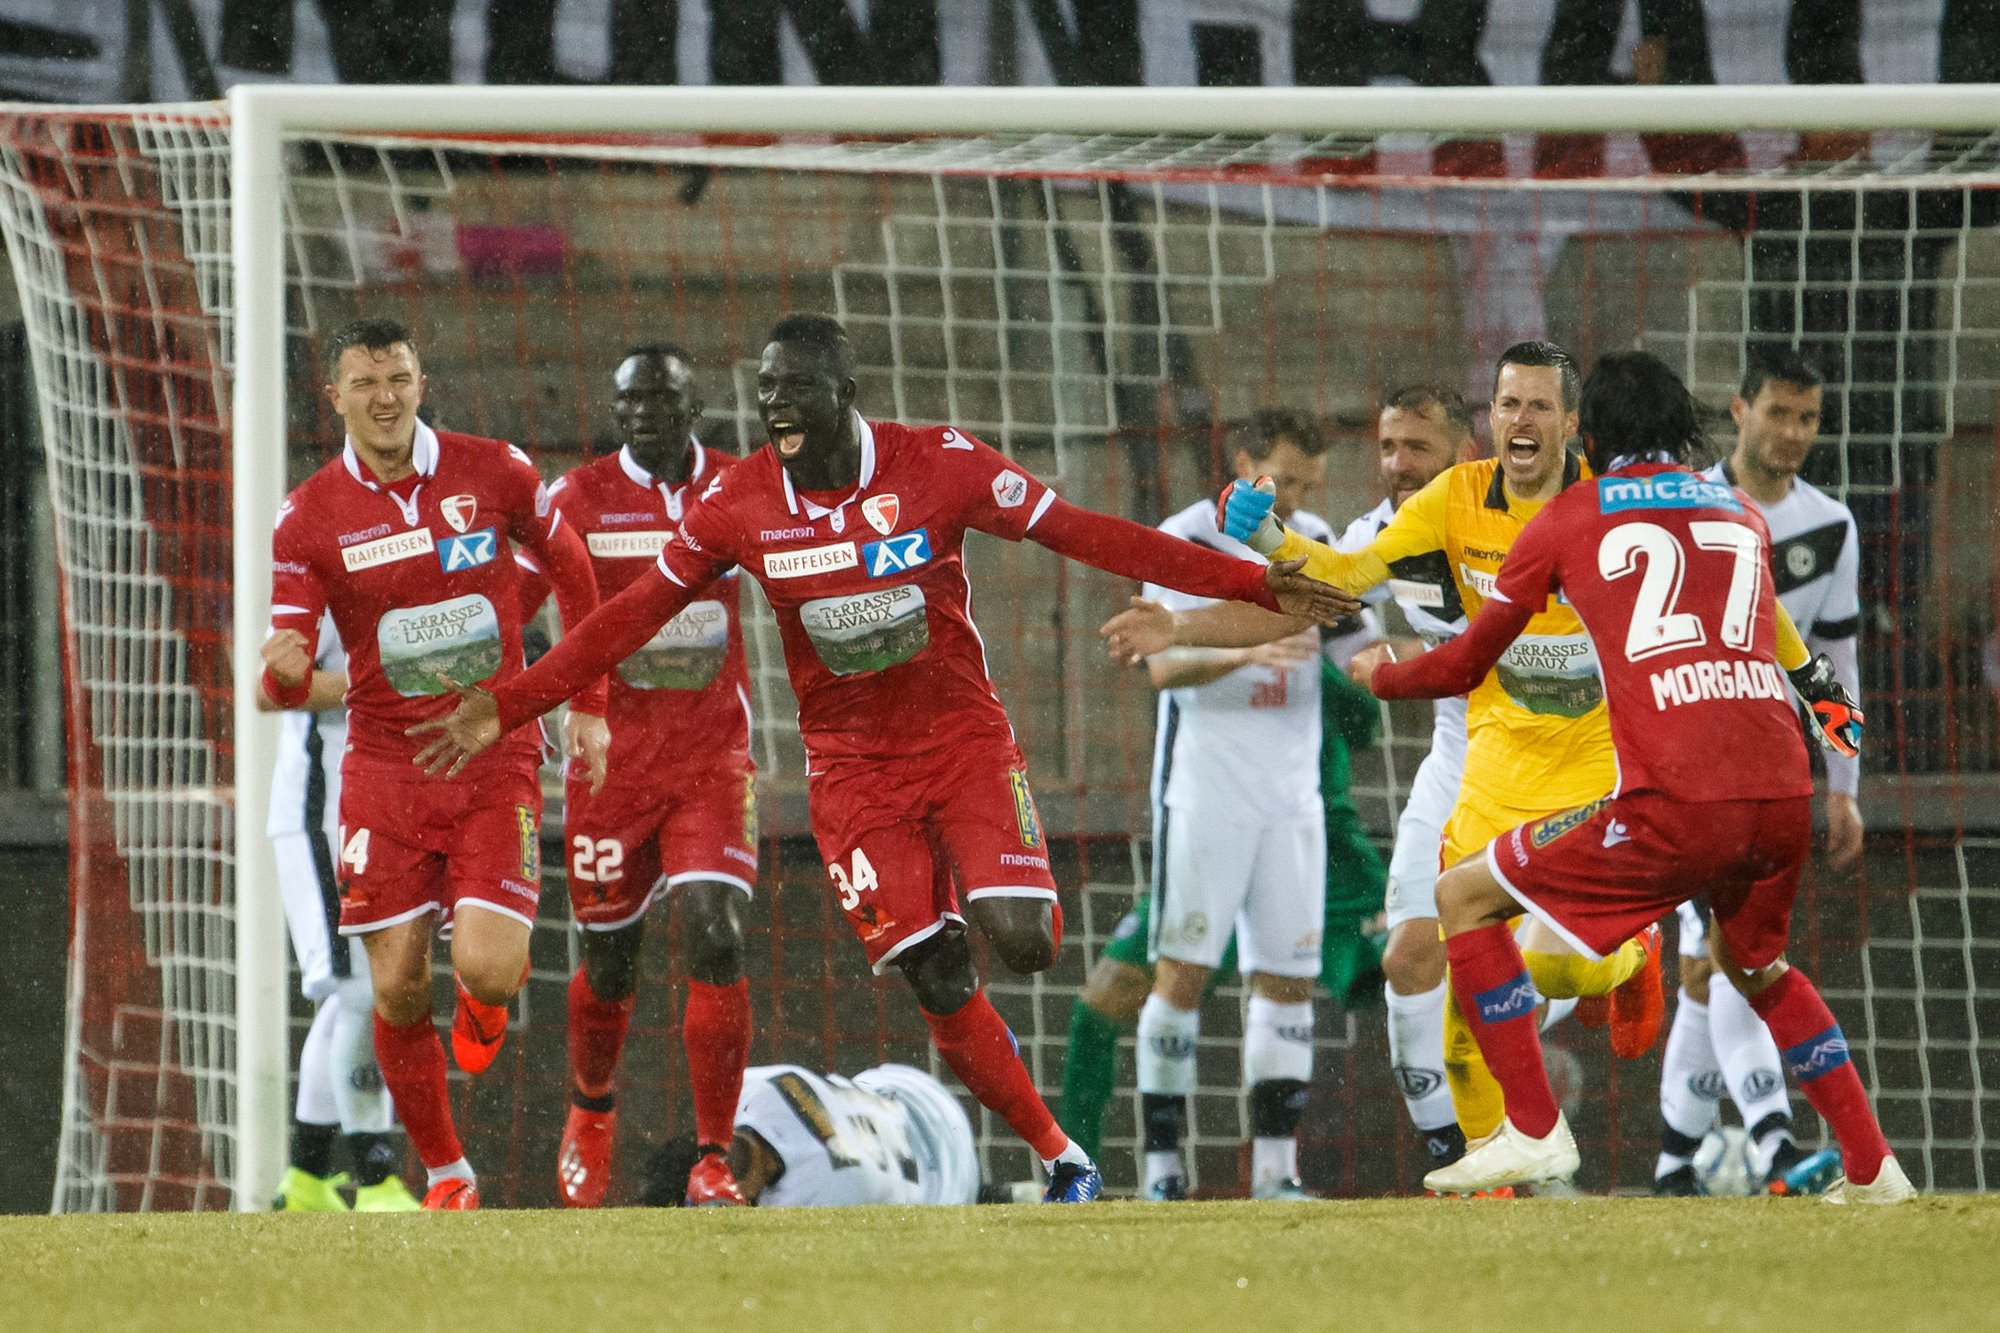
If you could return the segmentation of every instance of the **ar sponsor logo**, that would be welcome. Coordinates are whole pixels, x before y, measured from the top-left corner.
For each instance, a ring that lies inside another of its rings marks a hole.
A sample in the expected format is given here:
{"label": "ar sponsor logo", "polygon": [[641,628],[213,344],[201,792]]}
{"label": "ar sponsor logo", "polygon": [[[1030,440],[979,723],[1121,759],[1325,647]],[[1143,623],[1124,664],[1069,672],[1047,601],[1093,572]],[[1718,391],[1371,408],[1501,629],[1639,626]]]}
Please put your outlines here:
{"label": "ar sponsor logo", "polygon": [[342,551],[342,562],[347,571],[352,572],[409,559],[431,553],[436,549],[433,535],[427,527],[408,532],[384,537],[349,547]]}
{"label": "ar sponsor logo", "polygon": [[455,532],[463,534],[469,530],[477,511],[477,499],[474,495],[462,493],[445,497],[440,503],[440,513]]}
{"label": "ar sponsor logo", "polygon": [[446,538],[437,548],[441,567],[447,573],[469,569],[492,562],[497,550],[497,537],[494,529],[488,528],[464,535]]}
{"label": "ar sponsor logo", "polygon": [[1637,478],[1603,478],[1597,482],[1600,512],[1607,514],[1639,509],[1680,509],[1717,508],[1740,513],[1742,508],[1730,486],[1692,473],[1669,472]]}
{"label": "ar sponsor logo", "polygon": [[931,557],[926,528],[866,544],[861,548],[863,563],[871,577],[877,578],[906,571],[929,562]]}
{"label": "ar sponsor logo", "polygon": [[[787,552],[766,553],[763,558],[765,576],[772,579],[792,579],[856,568],[859,562],[855,543],[847,542]],[[689,542],[691,549],[700,549]]]}

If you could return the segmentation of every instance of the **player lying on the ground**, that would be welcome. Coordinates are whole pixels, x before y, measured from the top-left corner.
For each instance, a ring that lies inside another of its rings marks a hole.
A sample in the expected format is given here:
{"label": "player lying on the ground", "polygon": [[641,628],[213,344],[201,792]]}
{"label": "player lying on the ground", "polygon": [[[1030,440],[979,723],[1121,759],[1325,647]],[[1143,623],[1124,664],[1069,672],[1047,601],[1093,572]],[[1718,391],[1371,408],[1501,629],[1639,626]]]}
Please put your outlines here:
{"label": "player lying on the ground", "polygon": [[826,315],[792,315],[774,327],[757,375],[758,405],[769,443],[710,484],[686,513],[656,563],[519,679],[465,692],[456,714],[412,730],[428,739],[417,761],[433,773],[455,773],[492,745],[615,667],[732,565],[758,578],[778,623],[808,759],[812,826],[841,907],[877,973],[894,966],[908,980],[940,1052],[965,1085],[1031,1145],[1049,1168],[1051,1200],[1094,1198],[1102,1181],[1090,1160],[1054,1122],[1019,1057],[1011,1034],[980,988],[965,930],[969,917],[1011,971],[1038,972],[1053,963],[1061,932],[1056,891],[1022,756],[989,676],[972,618],[961,550],[968,529],[1037,543],[1111,572],[1332,621],[1358,604],[1284,566],[1257,567],[1127,521],[1073,507],[994,450],[954,428],[865,421],[856,409],[855,355],[844,328]]}
{"label": "player lying on the ground", "polygon": [[[355,1212],[410,1211],[420,1206],[395,1171],[405,1152],[396,1134],[393,1103],[383,1085],[373,1048],[372,995],[365,953],[334,928],[340,909],[333,848],[338,838],[341,756],[346,747],[347,717],[342,701],[348,684],[346,656],[329,619],[325,619],[305,700],[285,714],[271,784],[267,834],[272,841],[289,935],[300,971],[302,993],[316,1008],[300,1054],[290,1162],[272,1204],[282,1211],[348,1211],[340,1186],[350,1178],[331,1169],[334,1139],[345,1137],[351,1160]],[[260,682],[257,700],[260,711],[279,707]],[[284,654],[285,642],[276,638],[265,642],[266,659]]]}
{"label": "player lying on the ground", "polygon": [[[328,401],[347,426],[344,449],[287,497],[274,534],[272,628],[262,688],[275,703],[293,709],[307,701],[322,611],[329,611],[349,654],[349,742],[343,762],[339,851],[342,934],[363,936],[374,995],[376,1052],[382,1075],[430,1180],[426,1208],[476,1208],[476,1181],[452,1125],[443,1050],[432,1022],[432,935],[448,929],[457,984],[452,1052],[467,1073],[488,1068],[505,1035],[506,1008],[526,977],[530,933],[539,896],[540,736],[524,730],[464,767],[461,780],[438,784],[410,771],[418,747],[406,729],[450,710],[450,680],[506,680],[522,663],[521,575],[511,552],[516,542],[534,554],[552,584],[565,623],[577,623],[596,606],[596,587],[582,541],[561,523],[528,456],[504,442],[434,430],[417,417],[426,384],[408,331],[388,320],[360,320],[333,335],[329,348]],[[565,723],[570,752],[601,769],[605,742],[603,685],[595,678]]]}
{"label": "player lying on the ground", "polygon": [[[1730,410],[1738,432],[1731,454],[1703,475],[1741,488],[1758,507],[1771,531],[1774,591],[1812,650],[1826,654],[1842,687],[1858,699],[1859,557],[1855,522],[1847,507],[1799,477],[1818,429],[1823,391],[1819,373],[1794,349],[1753,344],[1745,352],[1746,371]],[[1773,1192],[1810,1193],[1822,1189],[1838,1168],[1838,1154],[1828,1150],[1807,1154],[1794,1142],[1790,1102],[1776,1043],[1746,1001],[1707,960],[1707,910],[1697,899],[1679,908],[1679,995],[1661,1070],[1662,1145],[1655,1171],[1655,1193],[1681,1195],[1696,1193],[1693,1154],[1716,1118],[1721,1094],[1726,1091],[1750,1133],[1758,1176]],[[1828,865],[1837,872],[1855,863],[1865,832],[1857,799],[1859,759],[1826,754],[1826,846]]]}
{"label": "player lying on the ground", "polygon": [[[763,1207],[968,1204],[982,1201],[975,1131],[956,1096],[931,1075],[908,1065],[889,1063],[847,1077],[818,1073],[796,1065],[757,1066],[747,1069],[727,1146],[728,1159],[746,1201]],[[666,1145],[654,1159],[660,1176],[682,1175],[691,1146],[681,1140]],[[662,1189],[662,1201],[678,1201]]]}
{"label": "player lying on the ground", "polygon": [[[1445,1069],[1443,1027],[1446,1007],[1445,960],[1433,896],[1444,830],[1458,799],[1468,744],[1466,699],[1454,698],[1435,703],[1431,744],[1416,772],[1398,821],[1388,871],[1386,901],[1387,941],[1381,957],[1391,1069],[1410,1117],[1434,1166],[1456,1160],[1465,1147]],[[1440,384],[1413,384],[1387,393],[1377,420],[1379,475],[1386,498],[1348,526],[1334,546],[1349,554],[1368,548],[1406,503],[1454,464],[1477,458],[1472,412],[1458,392]],[[1372,603],[1393,600],[1418,637],[1397,640],[1398,655],[1410,655],[1462,632],[1465,622],[1457,584],[1443,551],[1399,557],[1389,580],[1365,594]],[[1177,639],[1176,624],[1192,643],[1240,631],[1253,637],[1272,632],[1272,618],[1236,603],[1178,614],[1137,602],[1105,628],[1114,656],[1133,661],[1167,650]],[[1118,975],[1113,962],[1086,987],[1086,1000],[1096,991],[1109,1014]],[[1080,1006],[1072,1031],[1097,1032]],[[1329,800],[1329,835],[1337,820]],[[1262,646],[1217,651],[1258,652]],[[1329,889],[1336,874],[1329,859]]]}
{"label": "player lying on the ground", "polygon": [[[701,1153],[684,1185],[691,1204],[740,1204],[723,1153],[753,1032],[738,904],[752,895],[757,877],[754,765],[750,754],[748,677],[741,634],[739,580],[733,568],[714,581],[609,676],[607,770],[597,776],[574,764],[565,773],[564,838],[571,911],[580,933],[581,960],[567,991],[571,1103],[558,1153],[558,1190],[568,1206],[595,1207],[608,1189],[616,1113],[614,1083],[633,1006],[646,916],[657,897],[670,898],[688,980],[682,1028]],[[703,408],[691,356],[675,345],[632,348],[613,373],[613,414],[621,448],[569,472],[549,488],[555,508],[586,543],[599,587],[608,598],[651,567],[693,497],[738,461],[693,438]]]}
{"label": "player lying on the ground", "polygon": [[[1355,672],[1383,698],[1441,697],[1475,683],[1554,597],[1572,604],[1598,644],[1620,780],[1604,800],[1515,828],[1440,878],[1439,898],[1455,995],[1505,1096],[1507,1116],[1495,1137],[1426,1177],[1429,1188],[1455,1193],[1568,1178],[1579,1164],[1575,1142],[1549,1088],[1533,1014],[1536,995],[1507,919],[1526,910],[1590,955],[1609,950],[1697,892],[1712,908],[1711,955],[1770,1028],[1807,1097],[1840,1139],[1846,1176],[1827,1191],[1830,1202],[1899,1203],[1914,1192],[1883,1137],[1840,1028],[1809,979],[1782,959],[1799,873],[1811,843],[1809,766],[1776,652],[1776,610],[1765,521],[1735,490],[1688,472],[1684,461],[1701,446],[1697,407],[1677,377],[1658,359],[1637,351],[1603,358],[1583,391],[1579,425],[1599,478],[1554,500],[1517,538],[1491,598],[1457,641],[1404,663],[1356,661]],[[1862,718],[1820,657],[1792,674],[1820,736],[1845,753],[1857,750]]]}
{"label": "player lying on the ground", "polygon": [[[1452,466],[1403,503],[1377,536],[1356,554],[1343,553],[1287,529],[1270,516],[1270,494],[1239,480],[1227,493],[1224,528],[1263,553],[1305,558],[1318,576],[1358,592],[1413,573],[1449,577],[1455,606],[1476,612],[1518,532],[1541,508],[1585,475],[1585,463],[1565,447],[1575,428],[1577,378],[1573,359],[1552,343],[1525,343],[1508,348],[1496,363],[1491,417],[1498,456]],[[1449,865],[1476,854],[1504,829],[1599,796],[1613,785],[1616,771],[1591,642],[1571,608],[1554,605],[1531,626],[1531,635],[1469,693],[1467,755],[1455,805],[1442,830],[1441,864]],[[1650,1048],[1664,1016],[1656,931],[1600,960],[1581,958],[1557,935],[1530,921],[1527,942],[1530,971],[1551,1001],[1612,995],[1608,1013],[1613,1051],[1630,1059]],[[1465,1140],[1483,1138],[1501,1122],[1501,1095],[1455,1007],[1446,1002],[1443,1023],[1444,1069],[1460,1132]],[[1442,970],[1441,948],[1415,917],[1404,941],[1421,962]],[[1390,649],[1381,644],[1360,654],[1379,661]],[[1447,1156],[1461,1150],[1455,1135],[1442,1143]],[[1189,613],[1176,624],[1185,631],[1201,613]]]}
{"label": "player lying on the ground", "polygon": [[[1144,1143],[1142,1198],[1186,1199],[1189,1179],[1180,1148],[1189,1113],[1202,999],[1225,961],[1238,952],[1250,997],[1241,1051],[1250,1117],[1252,1198],[1305,1198],[1297,1168],[1296,1130],[1312,1075],[1313,984],[1328,950],[1342,968],[1356,941],[1355,880],[1373,918],[1380,905],[1384,868],[1364,836],[1334,844],[1335,831],[1360,834],[1345,794],[1346,750],[1337,730],[1322,734],[1322,631],[1310,627],[1288,638],[1245,651],[1186,649],[1153,655],[1145,667],[1162,696],[1153,770],[1154,845],[1152,884],[1135,914],[1148,928],[1110,944],[1072,1010],[1072,1036],[1064,1067],[1064,1120],[1081,1142],[1097,1143],[1114,1060],[1118,1025],[1137,1018]],[[1238,476],[1272,475],[1287,521],[1330,538],[1325,522],[1297,505],[1324,480],[1325,441],[1299,413],[1266,408],[1241,430],[1233,457]],[[1165,521],[1161,530],[1247,557],[1247,547],[1215,535],[1215,501],[1206,497]],[[1149,584],[1140,603],[1189,610],[1214,603]],[[1363,691],[1363,724],[1370,739],[1380,711]],[[1356,688],[1335,671],[1329,689],[1351,699]],[[1267,786],[1291,798],[1274,805],[1255,796]],[[1337,786],[1322,788],[1329,755],[1336,767]],[[1330,920],[1328,898],[1337,884],[1343,900]],[[1334,642],[1353,649],[1359,624]]]}

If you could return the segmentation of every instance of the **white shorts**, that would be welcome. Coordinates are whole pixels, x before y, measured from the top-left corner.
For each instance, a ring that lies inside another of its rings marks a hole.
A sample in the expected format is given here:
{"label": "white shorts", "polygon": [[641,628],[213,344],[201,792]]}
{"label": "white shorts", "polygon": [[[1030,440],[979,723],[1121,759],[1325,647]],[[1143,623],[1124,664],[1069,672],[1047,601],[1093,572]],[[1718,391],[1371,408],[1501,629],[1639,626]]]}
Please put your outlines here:
{"label": "white shorts", "polygon": [[1444,826],[1456,803],[1463,771],[1464,754],[1462,738],[1456,749],[1437,743],[1419,766],[1397,826],[1385,894],[1386,921],[1390,930],[1409,920],[1437,918],[1436,889]]}
{"label": "white shorts", "polygon": [[328,998],[345,980],[369,980],[364,946],[338,932],[340,906],[331,849],[323,833],[280,833],[271,837],[276,856],[281,894],[291,941],[301,973],[301,989],[306,998],[316,1003]]}
{"label": "white shorts", "polygon": [[1679,922],[1679,935],[1678,952],[1681,957],[1706,960],[1709,955],[1707,943],[1707,916],[1691,901],[1681,903],[1677,910]]}
{"label": "white shorts", "polygon": [[1202,817],[1198,810],[1165,809],[1164,851],[1155,876],[1149,956],[1213,968],[1219,963],[1233,933],[1237,939],[1239,971],[1306,979],[1317,978],[1321,969],[1321,939],[1325,918],[1325,827],[1321,813],[1289,823],[1258,826]]}

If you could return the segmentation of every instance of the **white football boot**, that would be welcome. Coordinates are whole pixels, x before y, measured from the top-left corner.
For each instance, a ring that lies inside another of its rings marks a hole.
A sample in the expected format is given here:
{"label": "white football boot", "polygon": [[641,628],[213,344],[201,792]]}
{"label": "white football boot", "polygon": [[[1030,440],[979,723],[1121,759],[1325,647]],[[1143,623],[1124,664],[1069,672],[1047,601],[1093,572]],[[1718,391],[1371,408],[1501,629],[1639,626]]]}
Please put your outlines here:
{"label": "white football boot", "polygon": [[1429,1172],[1424,1178],[1424,1188],[1438,1194],[1475,1194],[1505,1185],[1534,1184],[1569,1180],[1580,1167],[1580,1156],[1565,1118],[1560,1114],[1549,1134],[1539,1139],[1528,1136],[1506,1118],[1497,1132],[1480,1142],[1455,1163]]}
{"label": "white football boot", "polygon": [[1892,1155],[1885,1158],[1875,1180],[1867,1184],[1857,1184],[1842,1177],[1835,1180],[1822,1196],[1825,1203],[1837,1205],[1888,1205],[1906,1202],[1916,1197],[1916,1191],[1896,1158]]}

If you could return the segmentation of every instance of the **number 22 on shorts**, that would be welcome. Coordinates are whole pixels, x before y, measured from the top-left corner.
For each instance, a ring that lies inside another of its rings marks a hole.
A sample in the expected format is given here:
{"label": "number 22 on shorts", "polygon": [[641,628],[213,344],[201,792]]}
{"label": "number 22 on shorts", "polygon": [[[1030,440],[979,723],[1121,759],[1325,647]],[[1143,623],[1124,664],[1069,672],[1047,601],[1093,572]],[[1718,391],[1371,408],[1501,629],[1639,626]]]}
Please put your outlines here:
{"label": "number 22 on shorts", "polygon": [[856,847],[852,855],[852,873],[837,860],[827,867],[839,894],[840,905],[843,911],[851,911],[858,906],[862,894],[873,891],[879,885],[876,873],[862,848]]}

